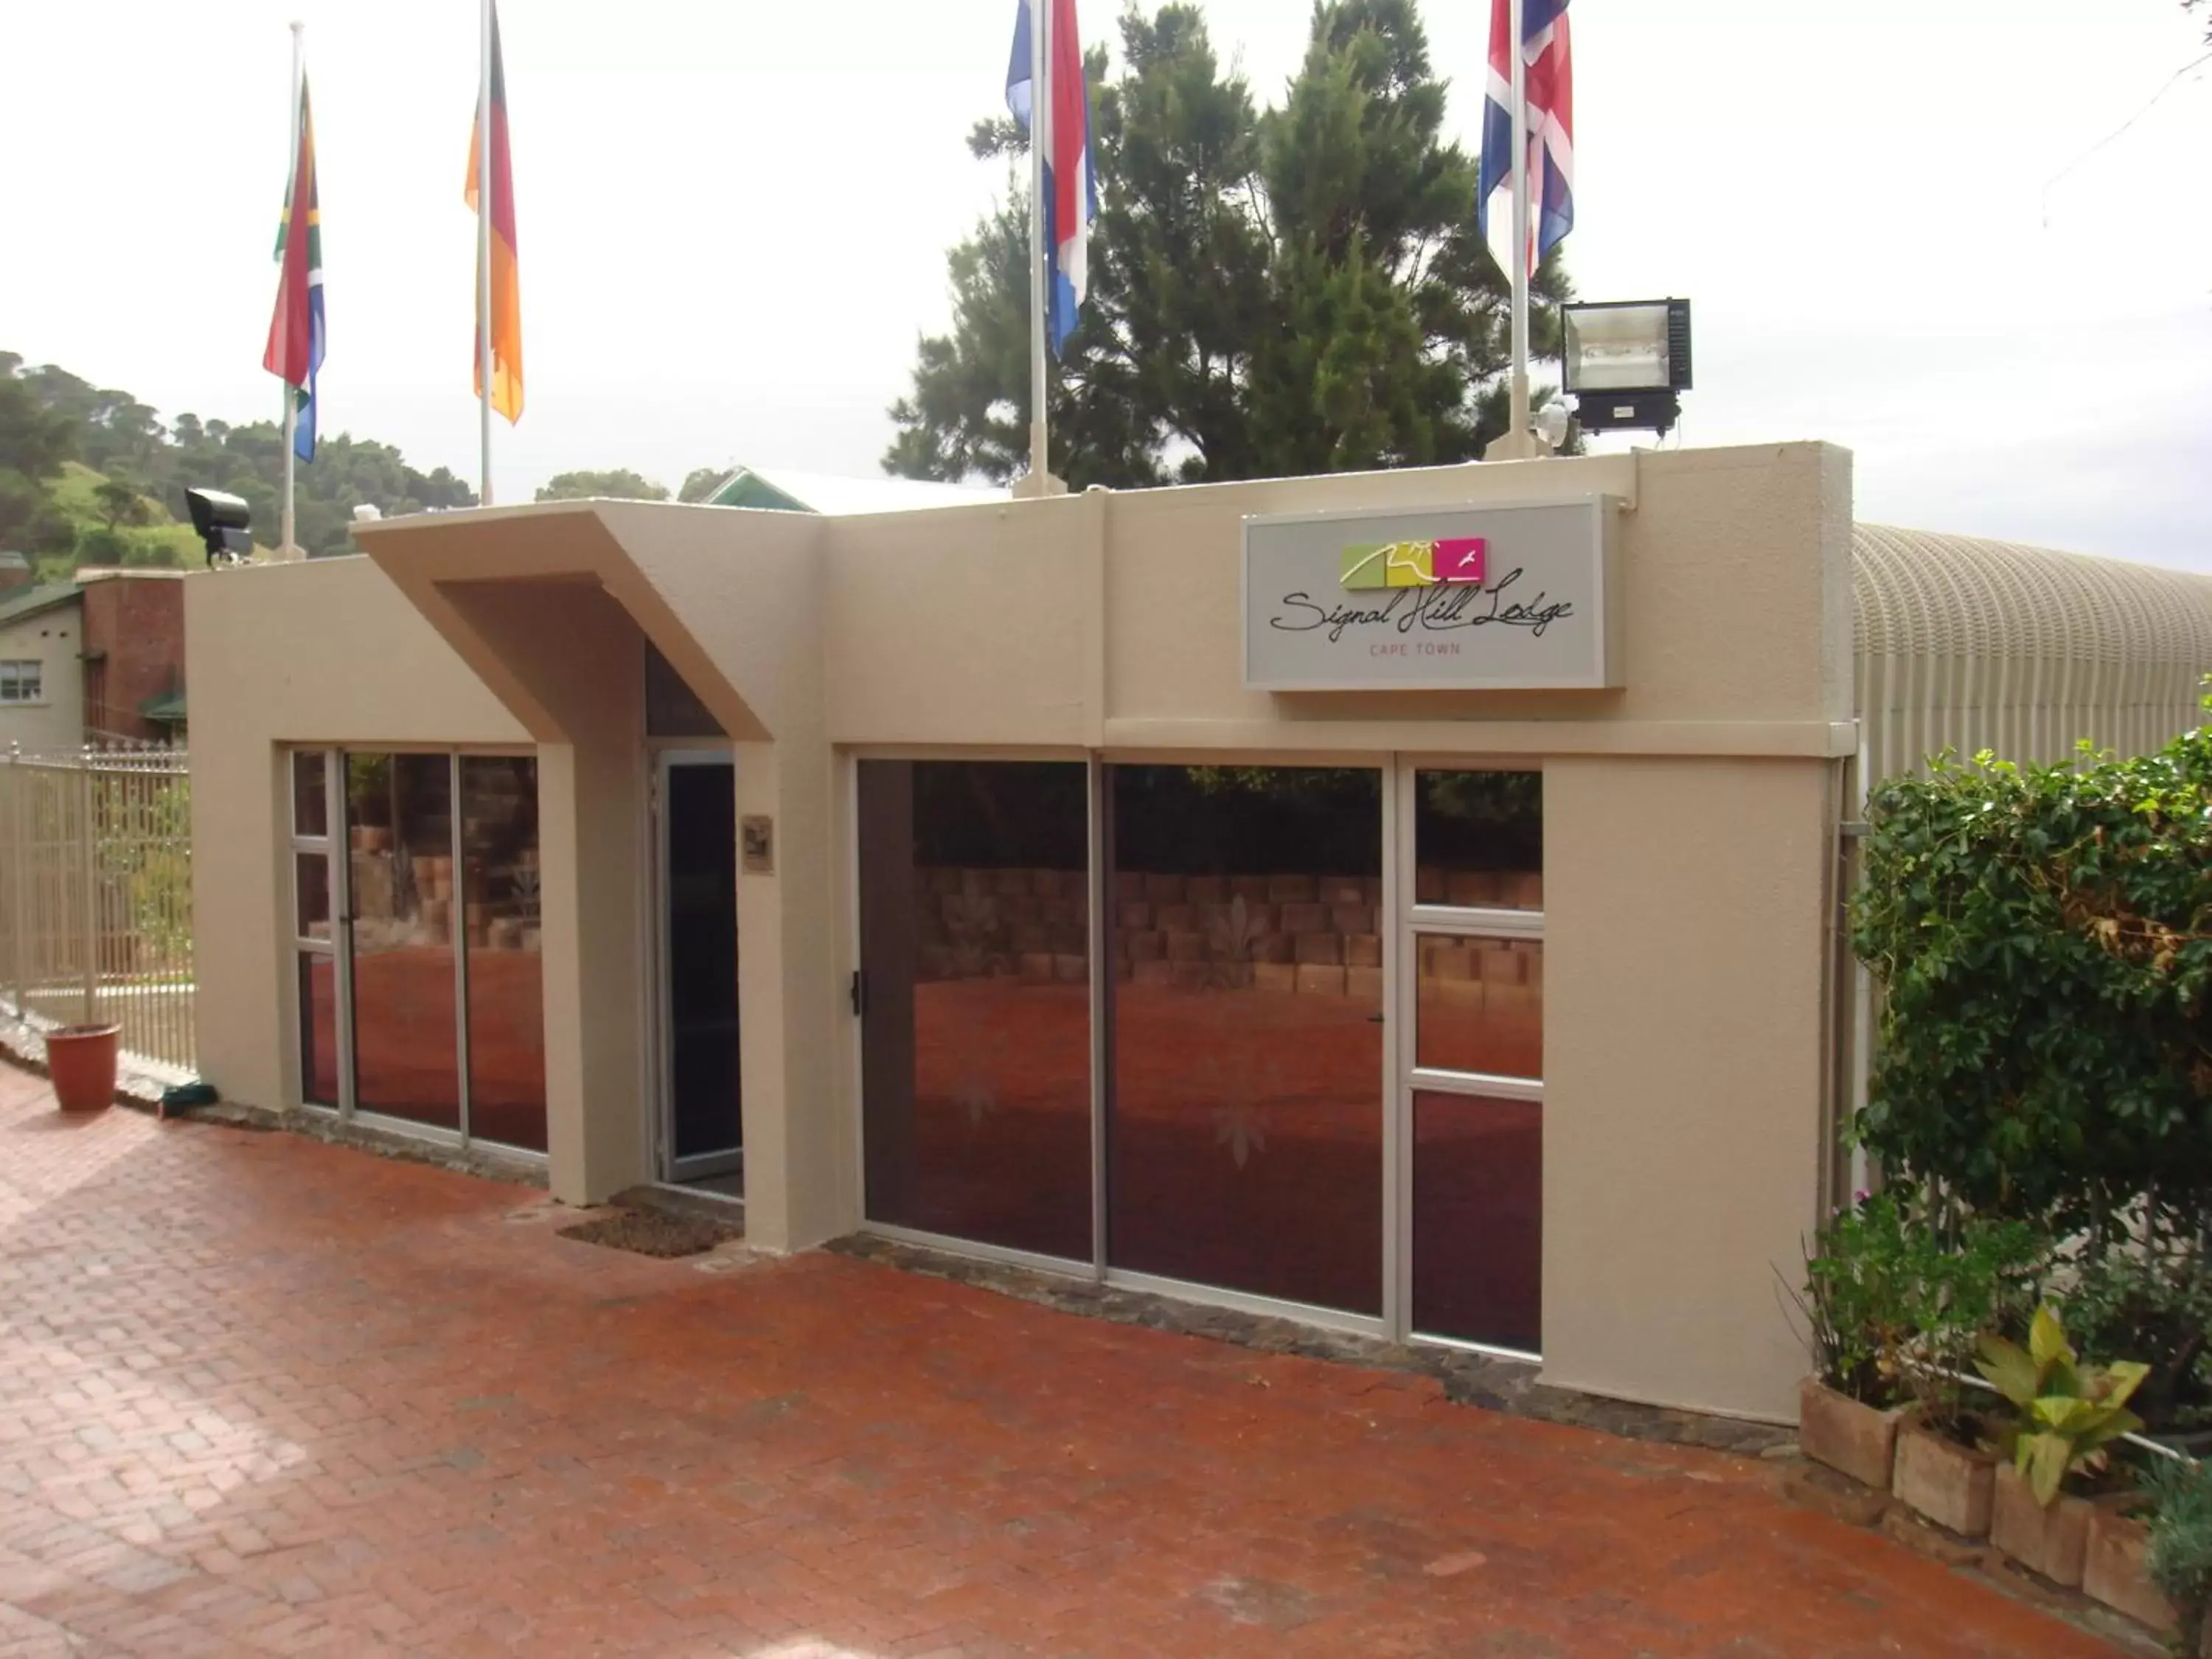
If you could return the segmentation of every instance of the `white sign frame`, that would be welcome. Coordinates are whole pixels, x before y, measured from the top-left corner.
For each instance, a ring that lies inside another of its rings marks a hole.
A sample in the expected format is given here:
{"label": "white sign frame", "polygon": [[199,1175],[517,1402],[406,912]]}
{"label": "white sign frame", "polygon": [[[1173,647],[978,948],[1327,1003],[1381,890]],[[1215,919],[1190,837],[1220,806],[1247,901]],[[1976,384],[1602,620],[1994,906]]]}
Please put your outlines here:
{"label": "white sign frame", "polygon": [[[1240,530],[1240,658],[1243,685],[1249,690],[1287,693],[1474,690],[1590,690],[1618,689],[1622,686],[1618,520],[1626,502],[1609,494],[1585,494],[1543,501],[1490,503],[1468,501],[1245,516]],[[1332,523],[1347,525],[1434,518],[1453,520],[1446,533],[1484,534],[1477,520],[1486,517],[1532,512],[1578,514],[1587,520],[1591,640],[1577,672],[1537,674],[1484,674],[1477,668],[1443,677],[1392,678],[1343,675],[1255,678],[1251,652],[1255,623],[1253,531],[1280,526]]]}

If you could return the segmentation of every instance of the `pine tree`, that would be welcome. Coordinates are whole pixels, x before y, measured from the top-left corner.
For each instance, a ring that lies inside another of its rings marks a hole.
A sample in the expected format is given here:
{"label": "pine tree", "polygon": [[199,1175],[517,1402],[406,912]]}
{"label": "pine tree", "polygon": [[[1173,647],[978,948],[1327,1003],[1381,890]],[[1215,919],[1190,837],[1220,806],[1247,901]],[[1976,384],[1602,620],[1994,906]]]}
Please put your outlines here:
{"label": "pine tree", "polygon": [[[1102,215],[1091,244],[1091,298],[1052,376],[1052,468],[1075,487],[1229,479],[1473,459],[1504,425],[1509,287],[1474,234],[1475,159],[1443,137],[1447,88],[1432,66],[1414,0],[1321,0],[1313,11],[1307,54],[1279,108],[1259,110],[1241,76],[1223,71],[1196,6],[1175,3],[1121,20],[1122,72],[1109,79],[1103,52],[1091,61]],[[971,152],[1009,165],[1006,199],[948,255],[954,310],[951,331],[920,341],[912,392],[890,410],[899,432],[884,459],[887,471],[921,478],[1008,480],[1027,467],[1029,277],[1025,137],[1011,120],[999,117],[970,133]],[[1537,351],[1556,352],[1556,303],[1571,291],[1555,256],[1538,275]]]}

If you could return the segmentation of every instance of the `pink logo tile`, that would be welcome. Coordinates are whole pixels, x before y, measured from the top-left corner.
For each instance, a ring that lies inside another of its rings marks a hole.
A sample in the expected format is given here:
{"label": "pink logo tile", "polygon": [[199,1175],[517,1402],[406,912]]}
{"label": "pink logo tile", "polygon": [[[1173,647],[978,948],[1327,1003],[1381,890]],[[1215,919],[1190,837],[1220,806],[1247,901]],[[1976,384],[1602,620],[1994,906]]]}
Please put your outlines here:
{"label": "pink logo tile", "polygon": [[1435,581],[1441,583],[1482,583],[1486,578],[1486,539],[1482,538],[1440,538],[1435,542],[1432,568]]}

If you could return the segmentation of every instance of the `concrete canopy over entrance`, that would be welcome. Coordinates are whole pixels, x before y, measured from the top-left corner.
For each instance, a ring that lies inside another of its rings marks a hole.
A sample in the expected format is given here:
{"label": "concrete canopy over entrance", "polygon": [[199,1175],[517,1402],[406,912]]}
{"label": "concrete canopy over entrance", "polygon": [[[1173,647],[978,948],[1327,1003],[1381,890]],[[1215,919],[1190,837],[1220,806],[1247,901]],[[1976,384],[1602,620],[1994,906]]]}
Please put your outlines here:
{"label": "concrete canopy over entrance", "polygon": [[[364,525],[360,536],[373,561],[538,744],[541,822],[547,877],[544,898],[549,1152],[553,1190],[566,1200],[592,1202],[653,1176],[648,1009],[651,856],[646,802],[645,647],[650,641],[731,738],[741,810],[781,822],[785,870],[826,860],[829,778],[821,732],[819,667],[805,644],[819,636],[818,520],[763,512],[734,546],[726,511],[583,501]],[[764,1244],[822,1236],[827,1218],[792,1218],[784,1194],[834,1189],[833,1181],[776,1178],[792,1148],[783,1128],[791,1054],[825,1051],[828,1013],[791,988],[801,970],[817,1002],[823,976],[803,940],[775,940],[785,922],[772,872],[739,884],[739,932],[765,947],[743,953],[739,993],[748,1159],[763,1172],[748,1226]],[[723,647],[710,657],[693,624]]]}

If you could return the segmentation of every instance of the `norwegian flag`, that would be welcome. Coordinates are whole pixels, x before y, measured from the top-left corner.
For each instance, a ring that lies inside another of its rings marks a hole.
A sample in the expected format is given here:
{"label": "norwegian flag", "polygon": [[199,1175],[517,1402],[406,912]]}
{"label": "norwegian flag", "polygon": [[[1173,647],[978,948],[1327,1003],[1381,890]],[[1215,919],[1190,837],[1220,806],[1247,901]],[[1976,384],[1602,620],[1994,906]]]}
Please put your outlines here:
{"label": "norwegian flag", "polygon": [[[1572,77],[1567,0],[1522,0],[1522,37],[1527,104],[1528,174],[1534,185],[1526,261],[1529,274],[1573,226]],[[1501,270],[1510,272],[1512,232],[1510,0],[1493,0],[1482,147],[1476,204],[1478,225]]]}

